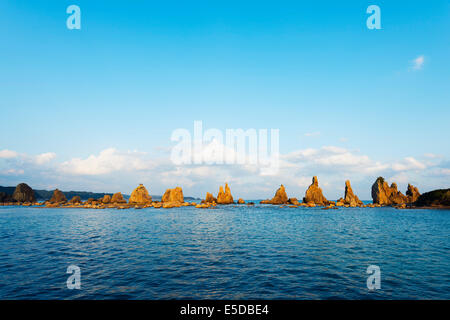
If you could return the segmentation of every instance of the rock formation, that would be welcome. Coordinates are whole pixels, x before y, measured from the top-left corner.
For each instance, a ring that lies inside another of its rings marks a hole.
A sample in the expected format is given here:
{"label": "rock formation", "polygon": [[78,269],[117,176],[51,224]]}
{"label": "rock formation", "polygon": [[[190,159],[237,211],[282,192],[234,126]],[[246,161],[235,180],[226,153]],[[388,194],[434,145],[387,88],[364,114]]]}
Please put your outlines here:
{"label": "rock formation", "polygon": [[416,202],[420,195],[421,195],[417,187],[414,186],[410,184],[408,184],[407,191],[406,190],[406,195],[408,198],[408,203],[412,203]]}
{"label": "rock formation", "polygon": [[167,189],[166,191],[162,197],[161,201],[164,203],[171,202],[175,202],[182,203],[184,202],[184,198],[182,189],[181,187],[177,187],[172,189]]}
{"label": "rock formation", "polygon": [[394,181],[391,185],[391,187],[392,193],[390,198],[393,205],[394,204],[403,204],[408,202],[408,197],[404,195],[399,191],[398,190],[397,185]]}
{"label": "rock formation", "polygon": [[264,200],[259,203],[264,204],[272,204],[276,205],[280,204],[284,204],[288,203],[288,198],[285,189],[286,188],[282,185],[278,188],[273,198],[272,199]]}
{"label": "rock formation", "polygon": [[388,184],[384,179],[383,177],[378,177],[374,184],[372,186],[372,193],[371,191],[373,202],[374,204],[387,205],[391,204],[391,203],[390,199],[389,199],[392,192]]}
{"label": "rock formation", "polygon": [[372,196],[374,204],[385,205],[399,204],[403,204],[408,202],[408,198],[399,191],[397,189],[397,183],[392,183],[390,187],[383,177],[379,177],[372,186]]}
{"label": "rock formation", "polygon": [[225,183],[225,191],[224,193],[223,188],[221,185],[219,191],[217,198],[217,204],[230,204],[234,203],[232,195],[229,187],[227,183]]}
{"label": "rock formation", "polygon": [[245,204],[245,201],[241,198],[238,199],[238,204]]}
{"label": "rock formation", "polygon": [[111,201],[111,196],[109,195],[105,195],[101,200],[102,203],[105,204],[109,204]]}
{"label": "rock formation", "polygon": [[273,204],[284,204],[288,202],[288,198],[286,193],[285,188],[282,184],[279,189],[276,192],[274,196],[271,200],[270,203]]}
{"label": "rock formation", "polygon": [[71,204],[79,204],[83,201],[81,201],[81,197],[79,196],[75,196],[68,202]]}
{"label": "rock formation", "polygon": [[67,202],[67,200],[63,192],[58,189],[57,189],[55,190],[54,190],[53,194],[50,200],[48,201],[51,203],[60,203]]}
{"label": "rock formation", "polygon": [[324,206],[329,204],[328,200],[324,197],[321,189],[318,185],[318,179],[315,175],[312,180],[312,183],[308,188],[305,193],[305,197],[303,198],[303,202],[305,203],[309,203]]}
{"label": "rock formation", "polygon": [[122,194],[120,193],[122,192],[118,192],[114,194],[111,199],[110,203],[116,204],[125,203],[126,203],[126,200],[124,199]]}
{"label": "rock formation", "polygon": [[143,185],[144,184],[140,184],[136,189],[134,189],[129,199],[129,203],[132,204],[149,204],[153,201],[147,190]]}
{"label": "rock formation", "polygon": [[21,184],[18,184],[12,196],[12,200],[19,202],[34,202],[36,201],[35,197],[34,192],[31,187],[24,183],[19,183]]}
{"label": "rock formation", "polygon": [[345,195],[343,200],[344,204],[347,204],[351,206],[352,207],[356,206],[360,206],[363,204],[358,197],[354,194],[349,180],[348,179],[345,183]]}
{"label": "rock formation", "polygon": [[211,193],[207,192],[205,199],[206,200],[202,200],[202,203],[216,203],[217,201],[216,197],[215,199],[214,197]]}
{"label": "rock formation", "polygon": [[296,206],[300,205],[300,204],[297,198],[289,198],[288,201],[289,204],[296,205]]}

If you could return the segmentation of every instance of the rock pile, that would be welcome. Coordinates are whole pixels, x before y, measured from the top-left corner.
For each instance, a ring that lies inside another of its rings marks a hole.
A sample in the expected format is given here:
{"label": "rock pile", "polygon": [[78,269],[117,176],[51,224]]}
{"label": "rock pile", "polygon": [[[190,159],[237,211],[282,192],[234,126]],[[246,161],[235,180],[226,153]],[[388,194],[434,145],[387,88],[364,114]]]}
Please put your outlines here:
{"label": "rock pile", "polygon": [[329,202],[323,195],[322,190],[318,185],[318,179],[315,175],[312,180],[312,184],[310,185],[306,191],[305,196],[302,201],[307,204],[313,204],[317,205],[324,206],[329,204]]}
{"label": "rock pile", "polygon": [[202,203],[216,203],[217,201],[216,197],[215,199],[214,197],[211,193],[207,192],[205,199],[206,200],[202,200]]}
{"label": "rock pile", "polygon": [[80,196],[75,196],[67,203],[72,204],[80,204],[82,203],[81,198]]}
{"label": "rock pile", "polygon": [[184,202],[184,198],[182,189],[181,187],[177,187],[172,189],[167,189],[163,196],[162,197],[161,201],[163,204],[163,208],[168,208],[184,206],[189,205],[189,204]]}
{"label": "rock pile", "polygon": [[363,202],[355,195],[351,187],[350,181],[348,179],[345,183],[345,193],[344,198],[341,198],[337,201],[336,206],[346,206],[353,207],[362,206]]}
{"label": "rock pile", "polygon": [[287,204],[288,202],[288,198],[285,189],[284,185],[281,184],[280,188],[278,188],[273,198],[272,199],[264,200],[259,203],[263,204],[274,204],[272,205]]}
{"label": "rock pile", "polygon": [[225,191],[224,193],[223,188],[224,187],[220,186],[219,192],[217,196],[217,204],[232,204],[234,203],[232,195],[229,187],[227,183],[225,183]]}
{"label": "rock pile", "polygon": [[149,204],[153,201],[147,190],[143,184],[141,184],[135,189],[134,189],[131,195],[129,200],[129,204],[133,204],[142,205]]}
{"label": "rock pile", "polygon": [[385,205],[399,205],[408,203],[408,197],[404,195],[399,191],[397,189],[397,185],[394,181],[390,187],[386,181],[385,181],[383,177],[378,177],[374,184],[372,186],[372,196],[374,204]]}
{"label": "rock pile", "polygon": [[55,189],[51,198],[49,201],[49,203],[56,204],[64,203],[68,201],[67,200],[63,192],[58,189]]}
{"label": "rock pile", "polygon": [[12,196],[12,199],[17,202],[26,203],[24,202],[29,202],[31,203],[36,201],[35,195],[34,192],[31,187],[24,183],[21,183],[17,185],[15,190]]}
{"label": "rock pile", "polygon": [[406,190],[406,195],[408,198],[408,203],[413,203],[417,201],[421,194],[420,193],[417,187],[414,186],[410,184],[408,184],[407,191]]}
{"label": "rock pile", "polygon": [[115,204],[125,204],[126,202],[126,201],[121,193],[122,192],[118,192],[114,194],[113,195],[111,199],[110,203]]}
{"label": "rock pile", "polygon": [[181,187],[177,187],[172,189],[167,189],[163,196],[162,197],[161,201],[164,203],[165,202],[177,202],[182,203],[184,202],[184,198],[182,189]]}

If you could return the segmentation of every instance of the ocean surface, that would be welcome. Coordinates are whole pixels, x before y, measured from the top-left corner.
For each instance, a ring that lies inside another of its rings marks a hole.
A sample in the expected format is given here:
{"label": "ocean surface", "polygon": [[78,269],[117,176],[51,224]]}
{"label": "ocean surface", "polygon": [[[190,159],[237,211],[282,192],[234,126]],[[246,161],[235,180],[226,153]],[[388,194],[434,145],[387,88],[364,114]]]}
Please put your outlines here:
{"label": "ocean surface", "polygon": [[[277,206],[259,205],[252,207],[232,205],[209,209],[196,209],[192,207],[165,209],[118,210],[0,207],[0,299],[450,299],[450,210],[398,210],[391,208],[342,208],[338,210],[323,210],[319,208],[281,208]],[[366,286],[368,265],[378,265],[381,271],[381,289],[371,291]],[[69,276],[66,272],[69,265],[77,265],[81,270],[81,289],[68,289],[66,283]]]}

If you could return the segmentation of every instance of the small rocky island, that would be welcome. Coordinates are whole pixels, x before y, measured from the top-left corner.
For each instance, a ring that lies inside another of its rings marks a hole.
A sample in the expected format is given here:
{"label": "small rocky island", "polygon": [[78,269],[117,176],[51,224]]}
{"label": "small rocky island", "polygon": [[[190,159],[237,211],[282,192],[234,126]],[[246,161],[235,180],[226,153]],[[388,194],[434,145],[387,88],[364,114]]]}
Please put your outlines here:
{"label": "small rocky island", "polygon": [[[146,187],[142,184],[135,188],[127,201],[120,192],[111,195],[107,194],[100,198],[90,198],[84,201],[77,195],[68,200],[63,192],[58,189],[54,190],[50,199],[42,202],[37,202],[33,189],[25,183],[19,183],[11,195],[0,191],[0,205],[5,206],[11,205],[32,206],[41,206],[49,208],[61,207],[68,208],[90,208],[99,209],[112,208],[123,209],[134,208],[138,209],[145,208],[170,208],[188,206],[193,206],[197,208],[213,208],[219,205],[226,205],[235,204],[230,188],[227,183],[220,187],[216,197],[211,193],[207,192],[204,200],[199,203],[185,201],[181,186],[166,190],[160,201],[153,201]],[[421,195],[417,187],[409,184],[404,195],[399,191],[395,182],[388,184],[383,177],[378,177],[372,186],[371,193],[373,201],[369,204],[364,204],[353,191],[349,180],[345,181],[344,196],[336,201],[327,200],[319,186],[318,178],[314,176],[311,184],[307,189],[301,202],[295,197],[289,198],[283,185],[278,188],[272,199],[262,200],[261,204],[295,207],[313,207],[320,206],[324,209],[333,209],[353,207],[367,207],[371,208],[385,206],[392,206],[399,209],[412,208],[450,208],[450,189],[435,190]],[[240,197],[236,204],[252,206],[253,202],[246,202]]]}

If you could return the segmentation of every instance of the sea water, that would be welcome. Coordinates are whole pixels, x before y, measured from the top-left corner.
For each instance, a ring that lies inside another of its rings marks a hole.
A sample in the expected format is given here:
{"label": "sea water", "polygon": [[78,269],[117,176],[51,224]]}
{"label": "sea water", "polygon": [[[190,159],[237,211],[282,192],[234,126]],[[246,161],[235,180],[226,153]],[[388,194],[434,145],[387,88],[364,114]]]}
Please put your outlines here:
{"label": "sea water", "polygon": [[[323,210],[319,208],[294,208],[265,205],[230,205],[209,209],[187,207],[167,209],[90,209],[19,207],[0,207],[0,299],[450,299],[450,210],[376,208],[341,208],[337,210]],[[380,267],[380,289],[369,290],[367,284],[367,268],[372,265]],[[80,289],[69,289],[67,285],[67,269],[71,264],[80,268]]]}

